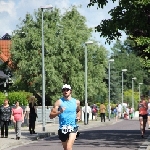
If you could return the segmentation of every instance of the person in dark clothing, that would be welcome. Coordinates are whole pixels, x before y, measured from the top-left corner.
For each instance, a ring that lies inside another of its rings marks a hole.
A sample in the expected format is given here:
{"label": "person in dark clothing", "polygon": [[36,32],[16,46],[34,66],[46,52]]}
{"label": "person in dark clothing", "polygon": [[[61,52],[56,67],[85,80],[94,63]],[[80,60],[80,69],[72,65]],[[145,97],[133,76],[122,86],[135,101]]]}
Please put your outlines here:
{"label": "person in dark clothing", "polygon": [[37,117],[36,108],[35,97],[33,96],[32,95],[29,99],[29,106],[30,110],[29,117],[29,128],[30,134],[36,134],[35,131],[35,122]]}
{"label": "person in dark clothing", "polygon": [[97,122],[97,117],[98,109],[96,104],[94,104],[91,106],[92,112],[92,121],[94,117]]}
{"label": "person in dark clothing", "polygon": [[4,102],[4,106],[3,104],[0,108],[0,117],[1,131],[1,138],[4,138],[4,132],[5,134],[5,138],[8,138],[8,126],[10,122],[11,118],[11,108],[8,103],[8,99],[5,99]]}

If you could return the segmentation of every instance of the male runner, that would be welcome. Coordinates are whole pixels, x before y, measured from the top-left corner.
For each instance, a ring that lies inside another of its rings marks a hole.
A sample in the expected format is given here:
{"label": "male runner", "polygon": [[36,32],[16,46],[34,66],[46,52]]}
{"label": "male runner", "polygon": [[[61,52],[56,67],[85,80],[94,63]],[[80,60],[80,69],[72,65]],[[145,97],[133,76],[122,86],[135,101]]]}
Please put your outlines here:
{"label": "male runner", "polygon": [[73,145],[76,138],[77,133],[78,129],[78,125],[76,124],[76,120],[80,121],[80,101],[75,99],[71,97],[72,90],[70,85],[65,84],[62,88],[63,97],[56,101],[53,108],[50,113],[50,118],[52,119],[56,117],[57,115],[59,118],[59,128],[58,133],[60,141],[61,140],[64,150],[72,150]]}
{"label": "male runner", "polygon": [[145,129],[147,120],[147,111],[148,107],[147,103],[144,98],[145,97],[142,97],[140,102],[139,103],[138,107],[139,109],[139,119],[140,123],[141,137],[144,138]]}

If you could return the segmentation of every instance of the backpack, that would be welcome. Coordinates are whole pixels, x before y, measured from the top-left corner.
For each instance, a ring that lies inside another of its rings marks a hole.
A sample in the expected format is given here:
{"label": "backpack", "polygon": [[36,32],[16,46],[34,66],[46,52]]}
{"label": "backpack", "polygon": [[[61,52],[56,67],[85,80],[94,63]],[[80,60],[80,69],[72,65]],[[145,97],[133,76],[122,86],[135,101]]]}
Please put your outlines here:
{"label": "backpack", "polygon": [[92,113],[96,113],[97,111],[96,107],[93,107],[92,109]]}

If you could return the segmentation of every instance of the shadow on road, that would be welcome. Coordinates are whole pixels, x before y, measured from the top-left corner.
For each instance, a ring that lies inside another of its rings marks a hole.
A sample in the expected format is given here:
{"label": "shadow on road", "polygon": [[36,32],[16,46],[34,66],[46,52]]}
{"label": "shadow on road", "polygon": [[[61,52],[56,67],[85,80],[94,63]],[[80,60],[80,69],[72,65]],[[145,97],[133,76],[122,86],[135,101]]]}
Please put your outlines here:
{"label": "shadow on road", "polygon": [[[113,125],[107,126],[103,126],[95,128],[89,129],[82,131],[81,132],[80,136],[75,142],[75,150],[78,149],[90,150],[94,148],[96,150],[100,148],[104,150],[117,150],[115,149],[122,150],[134,150],[138,149],[143,142],[147,140],[146,139],[150,133],[150,130],[146,130],[145,139],[142,139],[141,136],[139,128],[139,124],[138,121],[124,121]],[[49,138],[41,140],[40,140],[37,142],[32,144],[32,147],[36,147],[40,148],[41,146],[41,150],[44,150],[44,146],[45,148],[48,147],[53,148],[54,146],[59,149],[60,149],[61,145],[61,143],[57,136],[54,136]],[[30,147],[31,145],[25,145],[26,149]],[[20,149],[16,149],[14,150],[18,150]]]}

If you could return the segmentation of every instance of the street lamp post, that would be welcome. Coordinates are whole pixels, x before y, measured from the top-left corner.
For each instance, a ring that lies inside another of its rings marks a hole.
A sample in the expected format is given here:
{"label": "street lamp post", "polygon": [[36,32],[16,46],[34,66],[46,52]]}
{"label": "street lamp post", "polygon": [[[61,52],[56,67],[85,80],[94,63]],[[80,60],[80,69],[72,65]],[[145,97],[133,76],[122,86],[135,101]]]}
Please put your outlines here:
{"label": "street lamp post", "polygon": [[109,117],[108,116],[110,122],[110,63],[115,61],[113,60],[115,59],[110,59],[109,62],[109,68],[108,73],[109,79],[108,77],[108,82],[109,86],[108,84],[109,94],[108,105],[108,109],[109,113],[108,111]]}
{"label": "street lamp post", "polygon": [[45,66],[44,51],[44,36],[43,21],[43,10],[46,9],[51,9],[54,7],[51,5],[45,5],[47,6],[42,6],[40,7],[42,12],[42,119],[43,127],[43,131],[45,131]]}
{"label": "street lamp post", "polygon": [[92,44],[93,44],[93,41],[89,41],[85,42],[85,125],[87,125],[87,45]]}
{"label": "street lamp post", "polygon": [[124,81],[123,73],[127,71],[127,69],[122,69],[122,105],[121,114],[123,119],[123,90],[124,92],[123,87],[123,79]]}
{"label": "street lamp post", "polygon": [[132,79],[132,107],[134,111],[134,80],[138,79],[135,77],[133,78]]}
{"label": "street lamp post", "polygon": [[141,95],[140,85],[144,84],[143,83],[139,83],[139,102],[141,99],[140,95]]}

